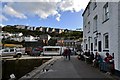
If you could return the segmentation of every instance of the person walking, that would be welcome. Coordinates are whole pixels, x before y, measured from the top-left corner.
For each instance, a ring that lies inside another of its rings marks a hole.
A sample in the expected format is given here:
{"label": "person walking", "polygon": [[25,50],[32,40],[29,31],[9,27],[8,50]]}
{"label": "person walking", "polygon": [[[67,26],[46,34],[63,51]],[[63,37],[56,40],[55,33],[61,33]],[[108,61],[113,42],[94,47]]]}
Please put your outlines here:
{"label": "person walking", "polygon": [[96,52],[95,57],[93,61],[93,67],[99,67],[99,61],[101,58],[101,57],[98,52]]}
{"label": "person walking", "polygon": [[67,47],[65,50],[64,48],[63,56],[67,59],[68,52]]}
{"label": "person walking", "polygon": [[110,64],[112,60],[113,57],[108,53],[106,53],[106,57],[104,58],[105,64],[105,68],[106,74],[111,74],[111,66],[113,65]]}
{"label": "person walking", "polygon": [[68,48],[68,60],[70,60],[71,50],[72,49]]}
{"label": "person walking", "polygon": [[92,51],[89,58],[90,58],[90,63],[92,64],[94,59],[94,55]]}

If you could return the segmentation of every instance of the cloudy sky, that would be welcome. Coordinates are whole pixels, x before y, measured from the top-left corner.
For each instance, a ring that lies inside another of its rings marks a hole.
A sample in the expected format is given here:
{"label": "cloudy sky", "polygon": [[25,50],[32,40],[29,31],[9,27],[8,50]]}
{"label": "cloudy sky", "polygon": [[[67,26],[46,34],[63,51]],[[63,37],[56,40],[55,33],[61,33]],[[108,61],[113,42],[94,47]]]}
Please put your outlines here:
{"label": "cloudy sky", "polygon": [[52,27],[57,28],[70,29],[74,29],[82,27],[82,14],[84,10],[87,5],[89,0],[30,0],[26,2],[25,0],[4,0],[0,6],[0,12],[1,12],[0,16],[0,20],[2,25],[22,25],[37,26],[35,27],[39,26]]}

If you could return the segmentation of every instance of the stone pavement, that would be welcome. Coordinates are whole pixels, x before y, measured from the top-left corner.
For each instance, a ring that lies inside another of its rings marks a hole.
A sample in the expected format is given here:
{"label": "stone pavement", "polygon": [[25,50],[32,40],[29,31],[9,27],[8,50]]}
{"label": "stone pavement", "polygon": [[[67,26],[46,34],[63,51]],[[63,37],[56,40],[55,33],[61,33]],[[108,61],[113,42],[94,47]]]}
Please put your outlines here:
{"label": "stone pavement", "polygon": [[72,56],[70,61],[65,59],[62,57],[53,62],[48,65],[41,71],[33,76],[32,78],[80,78],[78,79],[87,78],[91,78],[98,79],[98,78],[102,80],[107,80],[105,79],[110,80],[108,79],[113,80],[118,80],[118,79],[113,77],[109,75],[104,74],[106,73],[101,72],[97,69],[92,67],[88,64],[87,64],[83,61],[77,59],[76,56]]}

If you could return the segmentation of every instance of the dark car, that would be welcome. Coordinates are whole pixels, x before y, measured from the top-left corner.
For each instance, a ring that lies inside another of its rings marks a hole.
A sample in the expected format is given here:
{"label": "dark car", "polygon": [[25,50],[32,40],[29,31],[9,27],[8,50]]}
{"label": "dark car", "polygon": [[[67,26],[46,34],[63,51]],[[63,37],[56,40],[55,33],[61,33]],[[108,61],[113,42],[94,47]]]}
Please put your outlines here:
{"label": "dark car", "polygon": [[38,48],[33,48],[31,52],[31,56],[40,56],[41,52]]}
{"label": "dark car", "polygon": [[41,52],[43,52],[43,47],[39,46],[36,48]]}
{"label": "dark car", "polygon": [[33,48],[31,52],[31,56],[40,56],[43,51],[43,48],[41,47],[35,47],[37,48]]}

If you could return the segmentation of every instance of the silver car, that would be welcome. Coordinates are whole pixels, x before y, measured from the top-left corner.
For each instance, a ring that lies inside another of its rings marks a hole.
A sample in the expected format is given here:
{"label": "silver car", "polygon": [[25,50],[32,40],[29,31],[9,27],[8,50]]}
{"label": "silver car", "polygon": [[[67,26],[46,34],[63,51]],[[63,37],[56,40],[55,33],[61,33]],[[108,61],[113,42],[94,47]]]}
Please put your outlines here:
{"label": "silver car", "polygon": [[14,56],[20,54],[18,55],[22,55],[22,52],[16,50],[18,49],[14,48],[7,48],[5,49],[1,49],[0,51],[0,55],[3,56]]}

